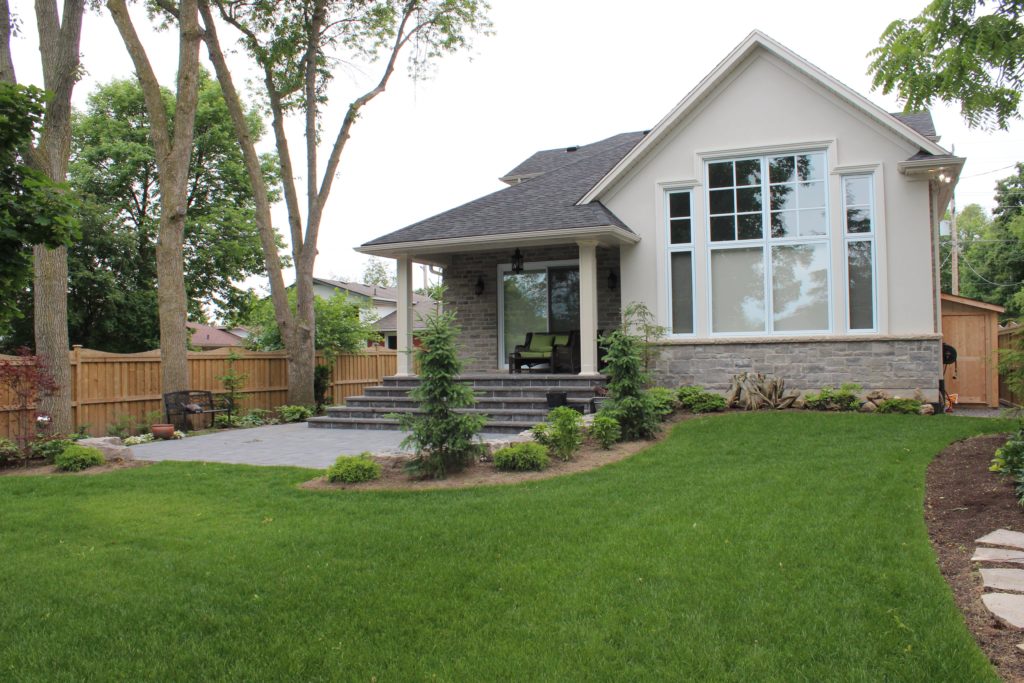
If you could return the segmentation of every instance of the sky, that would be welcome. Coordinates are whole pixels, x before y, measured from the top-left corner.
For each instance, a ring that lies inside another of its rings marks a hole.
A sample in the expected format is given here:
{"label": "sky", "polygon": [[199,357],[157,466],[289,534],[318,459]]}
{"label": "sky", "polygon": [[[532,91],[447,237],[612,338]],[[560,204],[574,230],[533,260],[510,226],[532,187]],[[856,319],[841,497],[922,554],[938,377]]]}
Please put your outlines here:
{"label": "sky", "polygon": [[[753,29],[759,29],[890,112],[903,109],[894,97],[871,91],[867,54],[891,20],[918,15],[927,0],[866,0],[860,3],[742,0],[722,4],[651,0],[492,0],[493,35],[476,37],[470,50],[440,59],[430,79],[414,81],[397,71],[386,92],[367,106],[346,149],[322,222],[315,275],[359,280],[367,257],[352,250],[359,244],[504,187],[497,179],[536,150],[590,143],[621,132],[650,129]],[[1008,131],[988,132],[968,129],[955,106],[936,104],[932,111],[941,144],[967,159],[955,197],[959,207],[976,202],[991,211],[995,181],[1010,174],[1014,163],[1024,160],[1024,122],[1014,122]],[[85,76],[75,89],[74,102],[81,108],[96,84],[133,76],[133,67],[113,23],[104,11],[88,14],[81,44]],[[348,103],[378,80],[381,64],[353,64],[336,72],[324,118],[325,140],[332,141]],[[14,11],[22,17],[22,30],[13,47],[19,82],[41,84],[31,0],[14,0]],[[150,31],[142,9],[134,7],[135,19],[161,83],[173,87],[177,53],[177,34]],[[239,52],[228,57],[234,73],[252,76],[251,68]],[[289,124],[293,151],[302,147],[300,123]],[[285,228],[284,207],[275,207],[275,223]],[[269,136],[261,147],[271,150]]]}

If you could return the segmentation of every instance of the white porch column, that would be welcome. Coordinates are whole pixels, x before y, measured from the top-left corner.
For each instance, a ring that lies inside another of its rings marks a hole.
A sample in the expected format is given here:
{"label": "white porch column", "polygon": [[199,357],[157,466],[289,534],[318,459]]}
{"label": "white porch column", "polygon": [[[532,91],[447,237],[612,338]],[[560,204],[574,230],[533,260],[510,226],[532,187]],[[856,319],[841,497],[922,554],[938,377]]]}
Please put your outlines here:
{"label": "white porch column", "polygon": [[397,261],[397,281],[398,286],[397,305],[397,376],[412,376],[413,360],[412,355],[413,345],[412,334],[413,330],[412,309],[412,261],[407,257],[399,257]]}
{"label": "white porch column", "polygon": [[598,242],[594,240],[581,240],[577,242],[579,249],[580,327],[581,375],[592,375],[598,373],[597,352],[597,290],[598,292],[596,249]]}

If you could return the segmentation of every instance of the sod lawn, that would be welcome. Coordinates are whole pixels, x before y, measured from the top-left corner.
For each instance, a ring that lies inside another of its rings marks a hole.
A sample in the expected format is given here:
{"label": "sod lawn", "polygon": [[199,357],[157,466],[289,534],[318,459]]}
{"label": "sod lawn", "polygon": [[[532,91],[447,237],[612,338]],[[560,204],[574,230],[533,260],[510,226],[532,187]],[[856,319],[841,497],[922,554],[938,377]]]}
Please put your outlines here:
{"label": "sod lawn", "polygon": [[925,468],[932,457],[955,439],[1015,428],[1012,422],[963,418],[792,413],[720,415],[683,422],[662,442],[624,461],[582,474],[519,485],[422,492],[301,491],[294,486],[317,475],[310,470],[167,462],[93,476],[0,477],[0,679],[20,681],[146,680],[545,681],[733,680],[738,681],[981,681],[998,679],[963,623],[930,549],[922,511]]}

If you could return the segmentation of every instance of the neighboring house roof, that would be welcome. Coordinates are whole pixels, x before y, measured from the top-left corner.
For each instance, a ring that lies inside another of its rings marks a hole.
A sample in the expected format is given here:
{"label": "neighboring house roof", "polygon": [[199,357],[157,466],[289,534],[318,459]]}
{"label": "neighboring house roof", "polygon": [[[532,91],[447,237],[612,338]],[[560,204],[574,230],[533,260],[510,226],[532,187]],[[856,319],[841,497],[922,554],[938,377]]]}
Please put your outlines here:
{"label": "neighboring house roof", "polygon": [[[378,332],[384,333],[396,332],[398,317],[396,310],[372,324]],[[424,329],[426,325],[421,316],[425,313],[424,308],[428,307],[414,305],[413,310],[413,328],[416,330]]]}
{"label": "neighboring house roof", "polygon": [[[893,116],[850,88],[763,33],[755,29],[729,55],[663,118],[639,144],[624,157],[579,201],[583,204],[593,201],[625,175],[679,125],[724,81],[755,51],[763,50],[781,60],[834,94],[860,112],[919,148],[922,152],[932,155],[949,155],[948,151],[920,131],[919,127],[927,131],[926,123],[921,116]],[[929,130],[934,135],[934,125]]]}
{"label": "neighboring house roof", "polygon": [[539,152],[512,170],[530,178],[509,187],[365,243],[363,247],[399,243],[549,231],[607,226],[612,226],[628,233],[633,232],[599,201],[579,206],[579,199],[624,156],[643,139],[643,131],[618,135],[583,147]]}
{"label": "neighboring house roof", "polygon": [[185,326],[192,331],[190,343],[194,348],[212,348],[239,347],[243,345],[243,338],[225,330],[216,327],[203,324],[188,322]]}
{"label": "neighboring house roof", "polygon": [[[313,282],[332,287],[383,302],[397,302],[398,294],[398,287],[384,287],[314,277]],[[413,297],[414,303],[418,303],[431,300],[428,296],[414,293]]]}

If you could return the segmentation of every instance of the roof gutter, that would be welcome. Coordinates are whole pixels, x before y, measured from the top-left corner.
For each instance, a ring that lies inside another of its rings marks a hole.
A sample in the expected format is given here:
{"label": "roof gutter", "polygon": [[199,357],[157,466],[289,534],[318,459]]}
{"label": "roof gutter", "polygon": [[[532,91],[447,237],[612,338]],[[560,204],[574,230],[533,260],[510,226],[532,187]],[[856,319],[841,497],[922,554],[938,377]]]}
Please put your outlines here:
{"label": "roof gutter", "polygon": [[448,265],[443,259],[429,258],[433,255],[479,251],[484,251],[512,246],[540,246],[564,244],[586,239],[597,240],[608,246],[619,244],[634,244],[640,241],[640,236],[615,225],[603,225],[587,227],[553,230],[542,230],[514,233],[379,244],[364,244],[354,250],[360,253],[393,258],[414,258],[419,261],[441,265]]}

